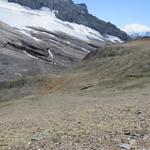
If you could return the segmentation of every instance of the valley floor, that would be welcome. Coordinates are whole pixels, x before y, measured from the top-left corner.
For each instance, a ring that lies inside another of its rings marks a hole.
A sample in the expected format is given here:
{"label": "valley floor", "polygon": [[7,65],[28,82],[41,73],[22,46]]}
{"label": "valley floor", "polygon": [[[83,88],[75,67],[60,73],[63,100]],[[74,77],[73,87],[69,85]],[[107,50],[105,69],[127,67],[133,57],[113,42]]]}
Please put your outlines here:
{"label": "valley floor", "polygon": [[71,150],[119,150],[123,149],[144,150],[150,150],[150,95],[148,91],[144,91],[140,91],[128,92],[128,94],[122,93],[115,94],[111,93],[98,96],[82,96],[78,94],[71,94],[49,93],[48,95],[40,96],[29,96],[18,100],[14,100],[0,103],[0,150]]}

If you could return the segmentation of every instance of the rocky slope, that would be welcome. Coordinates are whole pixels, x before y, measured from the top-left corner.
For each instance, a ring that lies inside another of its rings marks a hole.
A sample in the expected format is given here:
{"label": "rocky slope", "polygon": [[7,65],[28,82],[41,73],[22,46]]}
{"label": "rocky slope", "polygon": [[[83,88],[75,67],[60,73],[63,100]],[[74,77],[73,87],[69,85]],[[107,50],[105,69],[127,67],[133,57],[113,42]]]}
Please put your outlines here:
{"label": "rocky slope", "polygon": [[28,75],[43,74],[54,73],[59,72],[62,68],[66,68],[72,64],[77,62],[83,58],[88,52],[95,49],[98,45],[91,45],[86,42],[69,36],[63,33],[53,33],[44,29],[39,28],[35,28],[29,32],[24,34],[17,30],[2,22],[0,22],[0,78],[1,81],[11,79]]}
{"label": "rocky slope", "polygon": [[52,10],[56,10],[56,13],[55,13],[58,18],[64,21],[74,22],[78,24],[82,24],[87,26],[96,30],[102,34],[107,34],[111,35],[116,36],[123,40],[127,40],[128,39],[128,35],[124,32],[119,29],[114,25],[109,22],[107,22],[103,21],[88,13],[88,10],[86,5],[84,4],[73,4],[75,3],[71,0],[35,0],[8,0],[8,2],[13,2],[29,7],[33,9],[40,9],[43,7],[47,7],[51,9]]}
{"label": "rocky slope", "polygon": [[[56,73],[65,68],[83,59],[89,52],[94,50],[103,45],[108,44],[117,43],[123,42],[119,37],[107,34],[103,35],[96,31],[86,26],[74,23],[66,22],[61,20],[56,17],[54,12],[46,8],[42,8],[42,10],[33,10],[22,6],[18,4],[0,0],[0,79],[1,81],[13,79],[22,77],[30,75],[45,75],[49,73]],[[66,4],[69,4],[78,7],[72,2]],[[62,4],[61,0],[59,4],[62,8]]]}

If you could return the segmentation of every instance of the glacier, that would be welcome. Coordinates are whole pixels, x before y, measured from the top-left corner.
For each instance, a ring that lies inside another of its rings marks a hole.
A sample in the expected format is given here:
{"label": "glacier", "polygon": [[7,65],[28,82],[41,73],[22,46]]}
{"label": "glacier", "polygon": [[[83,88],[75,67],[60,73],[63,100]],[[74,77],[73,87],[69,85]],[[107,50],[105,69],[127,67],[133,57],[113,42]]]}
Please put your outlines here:
{"label": "glacier", "polygon": [[117,42],[121,43],[122,41],[117,37],[109,35],[102,35],[98,32],[97,31],[86,26],[68,22],[61,21],[60,19],[56,18],[55,13],[57,13],[55,10],[51,11],[51,10],[47,8],[43,8],[40,10],[33,10],[29,8],[25,7],[15,3],[8,3],[7,0],[0,0],[0,20],[6,23],[11,26],[21,30],[22,33],[26,34],[25,32],[30,30],[32,29],[28,27],[38,27],[43,28],[52,32],[61,32],[69,35],[74,37],[85,41],[89,41],[92,39],[98,40],[101,41],[109,41],[113,43]]}

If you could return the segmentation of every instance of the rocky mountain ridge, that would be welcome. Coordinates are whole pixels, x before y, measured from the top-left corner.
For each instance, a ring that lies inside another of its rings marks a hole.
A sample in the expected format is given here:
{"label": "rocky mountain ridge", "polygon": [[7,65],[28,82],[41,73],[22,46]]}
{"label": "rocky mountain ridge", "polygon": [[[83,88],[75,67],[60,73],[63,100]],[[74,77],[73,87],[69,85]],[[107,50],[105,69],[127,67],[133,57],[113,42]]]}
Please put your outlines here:
{"label": "rocky mountain ridge", "polygon": [[8,0],[8,2],[11,2],[20,4],[20,5],[28,7],[32,9],[40,9],[43,7],[47,7],[51,9],[52,10],[56,10],[56,11],[55,15],[60,19],[64,21],[74,22],[78,24],[82,24],[96,30],[102,34],[107,34],[119,37],[120,39],[125,41],[129,38],[127,34],[123,31],[122,31],[114,25],[109,22],[106,22],[101,20],[90,14],[89,13],[86,4],[82,3],[83,4],[76,4],[71,0]]}

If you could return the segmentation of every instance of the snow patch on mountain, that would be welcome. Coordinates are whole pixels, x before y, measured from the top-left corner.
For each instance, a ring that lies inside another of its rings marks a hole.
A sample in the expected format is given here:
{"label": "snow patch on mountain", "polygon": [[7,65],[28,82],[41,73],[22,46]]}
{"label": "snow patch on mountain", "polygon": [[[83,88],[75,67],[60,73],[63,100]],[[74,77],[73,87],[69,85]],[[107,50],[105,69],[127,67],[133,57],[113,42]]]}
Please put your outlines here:
{"label": "snow patch on mountain", "polygon": [[42,41],[41,40],[34,37],[26,30],[17,30],[20,32],[33,39],[38,42]]}
{"label": "snow patch on mountain", "polygon": [[[95,30],[83,25],[75,24],[77,23],[64,22],[56,18],[54,11],[49,11],[51,10],[47,8],[43,8],[40,10],[33,10],[29,8],[27,8],[15,3],[9,3],[5,0],[0,0],[0,20],[16,28],[24,30],[30,30],[32,29],[28,28],[29,26],[36,27],[41,27],[50,31],[55,32],[62,32],[74,37],[81,39],[85,41],[89,41],[92,39],[94,39],[102,41],[106,40],[106,37],[102,36],[100,33]],[[116,41],[120,42],[121,40],[118,38],[114,36],[108,36],[107,39],[109,41]],[[112,39],[116,39],[117,40],[112,40]]]}
{"label": "snow patch on mountain", "polygon": [[30,54],[25,51],[23,51],[26,55],[34,59],[38,59],[38,58]]}
{"label": "snow patch on mountain", "polygon": [[54,57],[50,49],[48,51],[51,58],[53,59]]}
{"label": "snow patch on mountain", "polygon": [[106,35],[107,38],[105,39],[107,39],[113,43],[117,43],[116,42],[120,43],[124,42],[119,38],[111,35]]}

